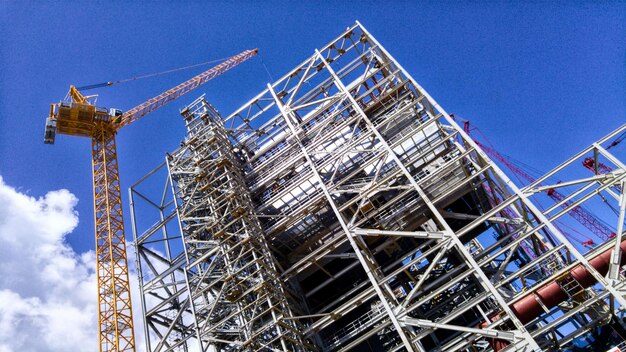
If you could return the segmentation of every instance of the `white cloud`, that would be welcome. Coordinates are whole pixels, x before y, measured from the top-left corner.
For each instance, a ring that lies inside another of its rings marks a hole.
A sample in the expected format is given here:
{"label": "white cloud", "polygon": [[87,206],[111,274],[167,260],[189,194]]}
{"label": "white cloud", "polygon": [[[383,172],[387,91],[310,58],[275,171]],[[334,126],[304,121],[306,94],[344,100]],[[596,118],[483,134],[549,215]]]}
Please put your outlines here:
{"label": "white cloud", "polygon": [[[95,261],[94,251],[77,254],[64,240],[78,224],[78,215],[74,208],[79,200],[67,190],[52,191],[37,199],[26,195],[5,184],[0,175],[0,352],[59,351],[95,351],[98,344]],[[135,273],[131,272],[134,306],[139,308]],[[136,340],[142,345],[142,329],[136,324]],[[137,308],[134,312],[136,323],[139,317]],[[133,263],[132,257],[128,262]]]}

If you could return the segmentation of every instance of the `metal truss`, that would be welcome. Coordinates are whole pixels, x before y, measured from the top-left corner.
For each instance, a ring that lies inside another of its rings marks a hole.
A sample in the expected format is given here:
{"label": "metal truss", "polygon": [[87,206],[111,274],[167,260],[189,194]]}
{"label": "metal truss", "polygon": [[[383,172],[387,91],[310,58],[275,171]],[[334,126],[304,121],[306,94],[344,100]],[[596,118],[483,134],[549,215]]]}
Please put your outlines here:
{"label": "metal truss", "polygon": [[[140,180],[130,188],[129,196],[136,257],[136,266],[140,284],[141,302],[144,324],[144,334],[148,351],[190,351],[188,347],[197,345],[194,329],[194,318],[190,307],[188,289],[185,278],[186,257],[184,252],[170,180],[166,164],[163,163]],[[139,213],[140,217],[135,216]]]}
{"label": "metal truss", "polygon": [[93,131],[92,146],[92,161],[95,225],[96,253],[96,265],[98,296],[99,351],[134,351],[135,347],[132,312],[124,230],[122,206],[115,135],[115,131],[105,124],[97,124]]}
{"label": "metal truss", "polygon": [[[245,185],[239,158],[229,142],[217,111],[204,100],[199,100],[184,112],[188,130],[188,137],[181,148],[168,157],[169,183],[172,187],[175,213],[179,221],[184,250],[175,257],[168,253],[167,258],[154,253],[147,241],[150,230],[137,242],[139,267],[148,267],[153,271],[148,280],[143,278],[143,297],[147,296],[146,290],[157,286],[161,292],[159,303],[147,313],[149,329],[148,334],[156,334],[159,341],[154,350],[173,350],[188,345],[187,339],[194,338],[201,351],[262,350],[298,351],[306,349],[307,343],[302,337],[296,321],[292,320],[288,294],[280,280],[271,253],[263,236]],[[169,264],[160,272],[148,264],[156,259]],[[155,312],[164,307],[174,318],[164,319]],[[161,212],[161,221],[156,227],[162,227],[166,216]],[[174,287],[163,295],[165,287]],[[187,313],[192,319],[183,318]]]}
{"label": "metal truss", "polygon": [[[626,167],[603,147],[626,130],[625,125],[527,187],[519,189],[477,145],[362,26],[359,22],[229,116],[221,119],[202,97],[182,111],[190,130],[181,148],[168,157],[170,182],[173,187],[186,258],[179,266],[170,255],[165,268],[142,279],[144,310],[157,281],[167,287],[166,276],[171,274],[170,283],[177,282],[175,272],[186,278],[187,290],[173,300],[159,288],[160,308],[144,311],[153,341],[170,346],[179,341],[198,340],[221,351],[255,349],[345,351],[349,350],[428,351],[531,351],[565,349],[582,337],[608,345],[626,337],[622,316],[625,305],[621,253],[624,227]],[[615,215],[602,218],[614,225],[616,237],[591,249],[571,243],[556,224],[576,206],[590,205],[600,197],[617,209]],[[570,171],[588,156],[611,167],[612,172],[572,180]],[[149,267],[150,239],[152,226],[136,239],[140,268]],[[170,319],[156,332],[157,311],[187,312],[192,320]],[[542,210],[546,191],[558,188],[564,198],[563,202]],[[164,331],[176,331],[184,337],[170,338]],[[170,302],[187,301],[184,309]],[[544,187],[557,176],[563,181]],[[253,287],[264,287],[263,296]],[[173,350],[153,347],[150,351]]]}

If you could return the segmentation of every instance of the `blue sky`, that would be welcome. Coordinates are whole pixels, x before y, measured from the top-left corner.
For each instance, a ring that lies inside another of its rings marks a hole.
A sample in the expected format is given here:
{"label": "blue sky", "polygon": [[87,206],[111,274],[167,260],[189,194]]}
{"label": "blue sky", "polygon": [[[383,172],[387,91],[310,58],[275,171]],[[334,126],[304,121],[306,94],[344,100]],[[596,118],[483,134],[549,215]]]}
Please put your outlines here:
{"label": "blue sky", "polygon": [[[43,127],[50,103],[63,99],[70,84],[85,85],[155,72],[229,56],[257,46],[273,78],[281,76],[358,19],[446,110],[473,121],[501,152],[546,171],[626,121],[626,2],[570,2],[566,3],[522,2],[447,2],[439,3],[385,2],[199,2],[86,2],[0,1],[0,103],[0,175],[7,184],[36,197],[52,190],[66,188],[78,197],[79,224],[67,241],[79,254],[94,247],[89,139],[58,135],[55,146],[43,145]],[[165,153],[176,148],[185,131],[177,111],[203,93],[225,115],[252,98],[271,80],[257,57],[119,132],[118,143],[125,212],[129,213],[126,188],[162,161]],[[126,110],[202,71],[197,69],[96,90],[99,105]]]}

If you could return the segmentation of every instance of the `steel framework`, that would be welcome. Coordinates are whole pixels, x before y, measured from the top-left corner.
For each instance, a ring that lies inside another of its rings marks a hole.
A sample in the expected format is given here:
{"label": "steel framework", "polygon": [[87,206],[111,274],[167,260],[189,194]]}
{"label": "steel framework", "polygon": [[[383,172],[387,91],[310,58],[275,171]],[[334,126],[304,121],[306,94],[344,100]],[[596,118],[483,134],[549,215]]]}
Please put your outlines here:
{"label": "steel framework", "polygon": [[[224,118],[202,97],[181,111],[189,130],[180,148],[167,156],[165,163],[129,189],[147,341],[150,351],[224,350],[323,351],[476,351],[603,350],[625,341],[623,261],[626,165],[604,147],[626,129],[626,124],[521,190],[358,22],[349,29],[232,114]],[[592,249],[576,247],[553,224],[577,206],[591,204],[600,194],[613,204],[618,213],[603,216],[615,226],[616,237]],[[587,157],[611,166],[611,172],[576,179],[569,170]],[[536,204],[545,200],[547,189],[558,189],[564,200],[542,211]],[[553,176],[564,181],[549,185]]]}

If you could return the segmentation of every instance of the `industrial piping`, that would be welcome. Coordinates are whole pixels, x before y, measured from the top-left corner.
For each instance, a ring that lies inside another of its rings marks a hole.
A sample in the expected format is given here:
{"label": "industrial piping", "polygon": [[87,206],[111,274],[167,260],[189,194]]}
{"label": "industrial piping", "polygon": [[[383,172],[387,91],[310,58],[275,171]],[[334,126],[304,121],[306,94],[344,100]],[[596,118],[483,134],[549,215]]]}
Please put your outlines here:
{"label": "industrial piping", "polygon": [[[558,283],[556,278],[530,293],[511,305],[509,306],[520,321],[525,324],[540,316],[544,311],[542,304],[548,309],[553,307],[566,300],[568,296]],[[583,288],[587,288],[598,282],[595,278],[581,263],[568,272]],[[603,276],[608,272],[610,264],[610,259],[613,248],[610,248],[589,260],[590,265],[598,271]],[[490,342],[491,347],[497,352],[509,345],[507,341],[496,339],[492,339]],[[622,253],[626,252],[626,239],[620,245]],[[621,255],[621,265],[626,264],[626,255]],[[486,322],[480,325],[484,328],[490,324]],[[494,316],[491,320],[496,321],[500,317]]]}

